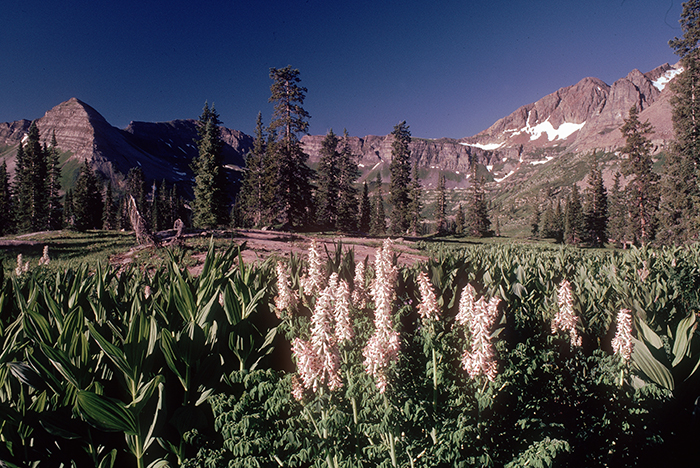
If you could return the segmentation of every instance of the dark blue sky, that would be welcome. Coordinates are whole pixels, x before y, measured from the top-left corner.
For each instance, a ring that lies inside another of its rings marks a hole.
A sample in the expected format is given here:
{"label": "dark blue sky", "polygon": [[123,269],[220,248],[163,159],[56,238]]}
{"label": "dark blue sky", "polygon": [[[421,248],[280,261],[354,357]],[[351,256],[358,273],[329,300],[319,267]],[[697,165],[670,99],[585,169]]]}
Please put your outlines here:
{"label": "dark blue sky", "polygon": [[681,34],[678,24],[682,3],[677,0],[454,0],[418,1],[246,0],[137,1],[25,0],[4,3],[0,10],[0,122],[40,118],[46,110],[74,96],[96,108],[110,123],[123,129],[131,120],[156,121],[198,117],[205,100],[215,104],[225,126],[252,134],[257,113],[261,111],[266,125],[271,116],[269,68],[290,65],[300,70],[301,84],[309,89],[304,107],[311,114],[310,133],[325,134],[331,127],[338,134],[346,127],[351,135],[386,134],[401,120],[406,120],[414,137],[435,138],[472,136],[523,105],[590,75],[611,84],[636,67],[644,73],[664,63],[678,61],[666,43]]}

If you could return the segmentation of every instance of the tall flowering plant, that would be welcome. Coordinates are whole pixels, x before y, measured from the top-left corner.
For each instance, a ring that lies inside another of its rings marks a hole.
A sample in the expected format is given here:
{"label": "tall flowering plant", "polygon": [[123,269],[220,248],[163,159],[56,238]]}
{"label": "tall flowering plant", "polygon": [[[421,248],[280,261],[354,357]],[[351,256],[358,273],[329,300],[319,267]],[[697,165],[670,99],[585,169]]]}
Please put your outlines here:
{"label": "tall flowering plant", "polygon": [[581,347],[582,341],[581,336],[578,335],[577,326],[579,319],[575,314],[573,303],[573,295],[571,285],[566,279],[561,282],[558,291],[558,309],[551,324],[551,330],[553,335],[560,331],[568,333],[571,346]]}
{"label": "tall flowering plant", "polygon": [[397,276],[397,269],[392,263],[391,253],[392,243],[388,238],[383,244],[382,248],[378,249],[375,260],[375,277],[371,286],[371,296],[374,302],[374,332],[363,351],[366,372],[374,378],[379,392],[384,393],[388,387],[389,379],[388,373],[390,365],[397,361],[400,347],[399,338],[399,333],[393,329],[392,316],[392,310],[395,293],[394,287]]}

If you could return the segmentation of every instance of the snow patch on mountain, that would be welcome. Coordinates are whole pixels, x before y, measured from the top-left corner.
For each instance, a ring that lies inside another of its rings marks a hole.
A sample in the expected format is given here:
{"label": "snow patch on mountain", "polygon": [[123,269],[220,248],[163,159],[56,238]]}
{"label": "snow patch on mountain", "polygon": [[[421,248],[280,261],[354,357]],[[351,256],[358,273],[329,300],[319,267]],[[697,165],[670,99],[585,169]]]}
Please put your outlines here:
{"label": "snow patch on mountain", "polygon": [[515,173],[515,170],[511,170],[510,172],[503,177],[501,178],[494,178],[494,181],[498,183],[499,183],[503,181]]}
{"label": "snow patch on mountain", "polygon": [[665,73],[651,83],[660,91],[663,91],[668,83],[676,76],[682,72],[683,68],[682,67],[678,69],[671,69],[665,72]]}
{"label": "snow patch on mountain", "polygon": [[481,144],[479,143],[468,143],[460,142],[461,145],[475,147],[484,150],[493,150],[497,149],[501,147],[505,144],[505,142],[499,143]]}
{"label": "snow patch on mountain", "polygon": [[547,156],[545,160],[535,161],[531,161],[530,164],[533,165],[538,165],[545,164],[554,159],[552,156]]}
{"label": "snow patch on mountain", "polygon": [[572,134],[581,129],[586,123],[585,121],[579,124],[575,123],[567,122],[562,123],[558,128],[554,128],[548,117],[545,121],[534,126],[530,126],[530,115],[528,112],[528,118],[526,122],[526,126],[519,130],[512,130],[514,136],[524,133],[530,134],[530,140],[534,141],[540,138],[543,134],[547,134],[548,141],[552,141],[556,139],[566,139]]}

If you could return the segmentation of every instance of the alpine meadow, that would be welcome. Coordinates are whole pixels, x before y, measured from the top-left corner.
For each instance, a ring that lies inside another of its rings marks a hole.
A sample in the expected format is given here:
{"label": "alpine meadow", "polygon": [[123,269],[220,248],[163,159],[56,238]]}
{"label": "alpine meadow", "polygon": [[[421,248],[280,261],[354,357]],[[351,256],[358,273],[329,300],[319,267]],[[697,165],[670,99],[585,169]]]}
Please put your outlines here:
{"label": "alpine meadow", "polygon": [[196,119],[132,123],[117,129],[92,107],[75,97],[54,107],[39,119],[0,123],[0,467],[191,468],[323,467],[328,468],[697,466],[700,455],[700,155],[700,0],[688,0],[682,6],[679,35],[668,42],[679,63],[661,65],[644,74],[636,69],[611,85],[591,76],[517,109],[476,135],[459,139],[415,137],[407,120],[399,120],[388,135],[351,136],[347,129],[327,129],[325,135],[309,135],[313,93],[296,67],[270,68],[269,122],[258,112],[253,136],[223,126],[221,108],[208,100]]}

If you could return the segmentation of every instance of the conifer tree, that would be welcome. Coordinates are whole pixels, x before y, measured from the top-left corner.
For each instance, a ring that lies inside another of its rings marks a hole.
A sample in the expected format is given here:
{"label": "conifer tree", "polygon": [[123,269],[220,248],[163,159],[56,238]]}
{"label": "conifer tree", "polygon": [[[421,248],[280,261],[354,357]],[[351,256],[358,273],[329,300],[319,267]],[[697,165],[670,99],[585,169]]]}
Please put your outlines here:
{"label": "conifer tree", "polygon": [[8,234],[14,231],[14,226],[12,198],[9,176],[4,158],[0,167],[0,236]]}
{"label": "conifer tree", "polygon": [[626,144],[620,151],[626,157],[623,163],[623,174],[631,178],[626,188],[630,208],[630,226],[635,238],[643,245],[651,241],[654,237],[656,216],[658,208],[658,198],[657,187],[658,177],[652,170],[653,162],[651,156],[652,143],[649,136],[653,131],[649,122],[641,123],[638,118],[638,112],[635,105],[629,110],[629,115],[624,124],[620,129],[626,140]]}
{"label": "conifer tree", "polygon": [[415,161],[413,167],[413,175],[411,183],[410,200],[409,210],[410,216],[410,221],[409,230],[413,236],[417,236],[421,234],[421,214],[423,206],[422,205],[422,188],[419,177],[419,172],[418,161]]}
{"label": "conifer tree", "polygon": [[117,206],[114,199],[111,180],[109,181],[105,192],[104,203],[102,214],[102,229],[107,230],[113,230],[117,229]]}
{"label": "conifer tree", "polygon": [[530,224],[532,237],[536,238],[541,235],[541,214],[539,206],[536,199],[533,208],[533,212],[531,218]]}
{"label": "conifer tree", "polygon": [[338,188],[339,190],[336,225],[336,229],[342,232],[352,232],[357,230],[358,226],[358,209],[357,190],[354,185],[360,175],[360,171],[350,148],[349,141],[349,136],[345,128],[342,140],[338,163],[339,167],[339,175]]}
{"label": "conifer tree", "polygon": [[491,223],[488,216],[488,207],[484,190],[484,181],[483,177],[477,178],[476,164],[473,164],[472,181],[469,196],[469,203],[467,204],[465,216],[465,235],[475,237],[484,237],[488,235],[490,229]]}
{"label": "conifer tree", "polygon": [[269,101],[274,103],[273,119],[270,125],[270,133],[275,136],[280,129],[278,139],[272,147],[278,171],[275,185],[277,201],[282,222],[292,228],[303,228],[311,221],[313,209],[312,190],[313,171],[307,166],[308,155],[303,151],[298,135],[307,133],[309,113],[302,107],[308,90],[300,85],[299,71],[288,66],[282,69],[270,68],[270,77],[273,81]]}
{"label": "conifer tree", "polygon": [[586,222],[577,185],[573,184],[571,193],[567,198],[565,213],[564,232],[564,239],[567,244],[580,245],[586,241]]}
{"label": "conifer tree", "polygon": [[377,189],[374,195],[372,205],[372,214],[370,226],[370,235],[375,236],[383,236],[386,232],[386,219],[384,207],[384,202],[382,190],[382,182],[381,173],[378,171],[376,181]]}
{"label": "conifer tree", "polygon": [[406,233],[410,221],[409,214],[411,168],[410,159],[411,153],[409,146],[411,139],[411,135],[408,125],[403,121],[395,126],[391,134],[393,136],[392,149],[392,160],[390,166],[391,177],[390,186],[390,196],[389,201],[392,206],[391,217],[391,233],[399,235]]}
{"label": "conifer tree", "polygon": [[73,204],[74,227],[81,232],[90,229],[99,229],[102,225],[102,218],[103,202],[96,176],[86,160],[84,165],[81,169],[75,184],[72,198]]}
{"label": "conifer tree", "polygon": [[603,182],[602,171],[599,166],[596,154],[593,154],[593,160],[586,193],[586,202],[585,215],[588,231],[588,235],[590,242],[593,247],[602,247],[607,242],[608,206],[607,191]]}
{"label": "conifer tree", "polygon": [[266,163],[267,148],[261,113],[258,113],[255,130],[253,146],[245,158],[246,167],[243,182],[236,203],[237,210],[240,214],[242,225],[246,227],[253,227],[260,226],[268,222],[265,215],[268,205],[273,201],[267,199],[266,194],[270,189],[267,184],[274,184],[274,180],[268,180],[270,169]]}
{"label": "conifer tree", "polygon": [[159,196],[159,192],[156,181],[154,180],[152,185],[151,192],[150,216],[151,222],[151,227],[154,232],[162,230],[162,225],[163,211],[162,202]]}
{"label": "conifer tree", "polygon": [[63,206],[61,202],[61,197],[60,193],[61,187],[61,169],[59,161],[59,153],[55,133],[53,131],[51,142],[47,152],[48,168],[48,175],[46,185],[48,204],[48,228],[51,230],[58,230],[62,228],[63,222]]}
{"label": "conifer tree", "polygon": [[465,220],[463,208],[461,203],[458,204],[457,212],[455,218],[455,227],[454,231],[456,236],[462,236],[464,232],[464,228]]}
{"label": "conifer tree", "polygon": [[444,174],[439,174],[438,178],[436,212],[435,216],[436,226],[436,231],[438,235],[443,235],[446,231],[446,197],[445,178]]}
{"label": "conifer tree", "polygon": [[334,228],[336,224],[338,212],[339,178],[340,180],[339,162],[340,156],[337,150],[339,140],[331,128],[324,138],[321,145],[319,165],[317,171],[316,205],[317,225],[322,230],[326,230]]}
{"label": "conifer tree", "polygon": [[700,50],[698,46],[700,39],[700,0],[690,0],[683,3],[680,24],[683,35],[668,42],[679,58],[684,71],[674,78],[668,86],[674,94],[671,100],[672,110],[672,117],[675,139],[666,158],[661,185],[661,195],[657,241],[669,244],[677,244],[696,239],[700,222],[698,211],[700,204],[700,192],[698,172],[700,161],[700,97],[697,92],[700,87]]}
{"label": "conifer tree", "polygon": [[45,149],[40,142],[40,134],[35,122],[31,123],[27,136],[27,141],[25,149],[26,158],[29,164],[29,174],[30,186],[29,190],[30,198],[30,218],[31,230],[35,231],[39,231],[47,229],[49,216],[47,191],[46,184],[48,173],[48,168],[47,157]]}
{"label": "conifer tree", "polygon": [[13,195],[15,200],[14,204],[15,210],[15,230],[18,232],[29,232],[31,229],[31,208],[32,204],[31,195],[31,165],[28,160],[24,148],[24,144],[20,142],[17,150],[15,166],[14,189]]}
{"label": "conifer tree", "polygon": [[555,230],[555,219],[554,210],[550,201],[546,208],[543,212],[541,217],[540,230],[540,236],[543,238],[552,238],[556,237]]}
{"label": "conifer tree", "polygon": [[360,215],[358,228],[360,232],[365,233],[370,233],[370,224],[372,216],[371,213],[371,203],[369,195],[368,185],[366,181],[363,184],[363,191],[360,206]]}
{"label": "conifer tree", "polygon": [[195,175],[193,210],[193,222],[196,227],[207,228],[228,224],[229,204],[228,196],[226,192],[226,177],[224,172],[222,151],[223,145],[220,135],[220,123],[219,116],[214,107],[209,108],[206,102],[198,121],[198,137],[197,141],[198,155],[192,162],[192,169]]}
{"label": "conifer tree", "polygon": [[608,233],[612,242],[616,247],[620,247],[627,240],[627,231],[629,211],[624,191],[621,190],[620,180],[621,174],[617,171],[614,176],[614,182],[610,193]]}
{"label": "conifer tree", "polygon": [[70,229],[74,229],[75,225],[75,219],[73,211],[73,201],[72,190],[68,189],[65,194],[63,204],[64,208],[63,213],[63,227]]}

